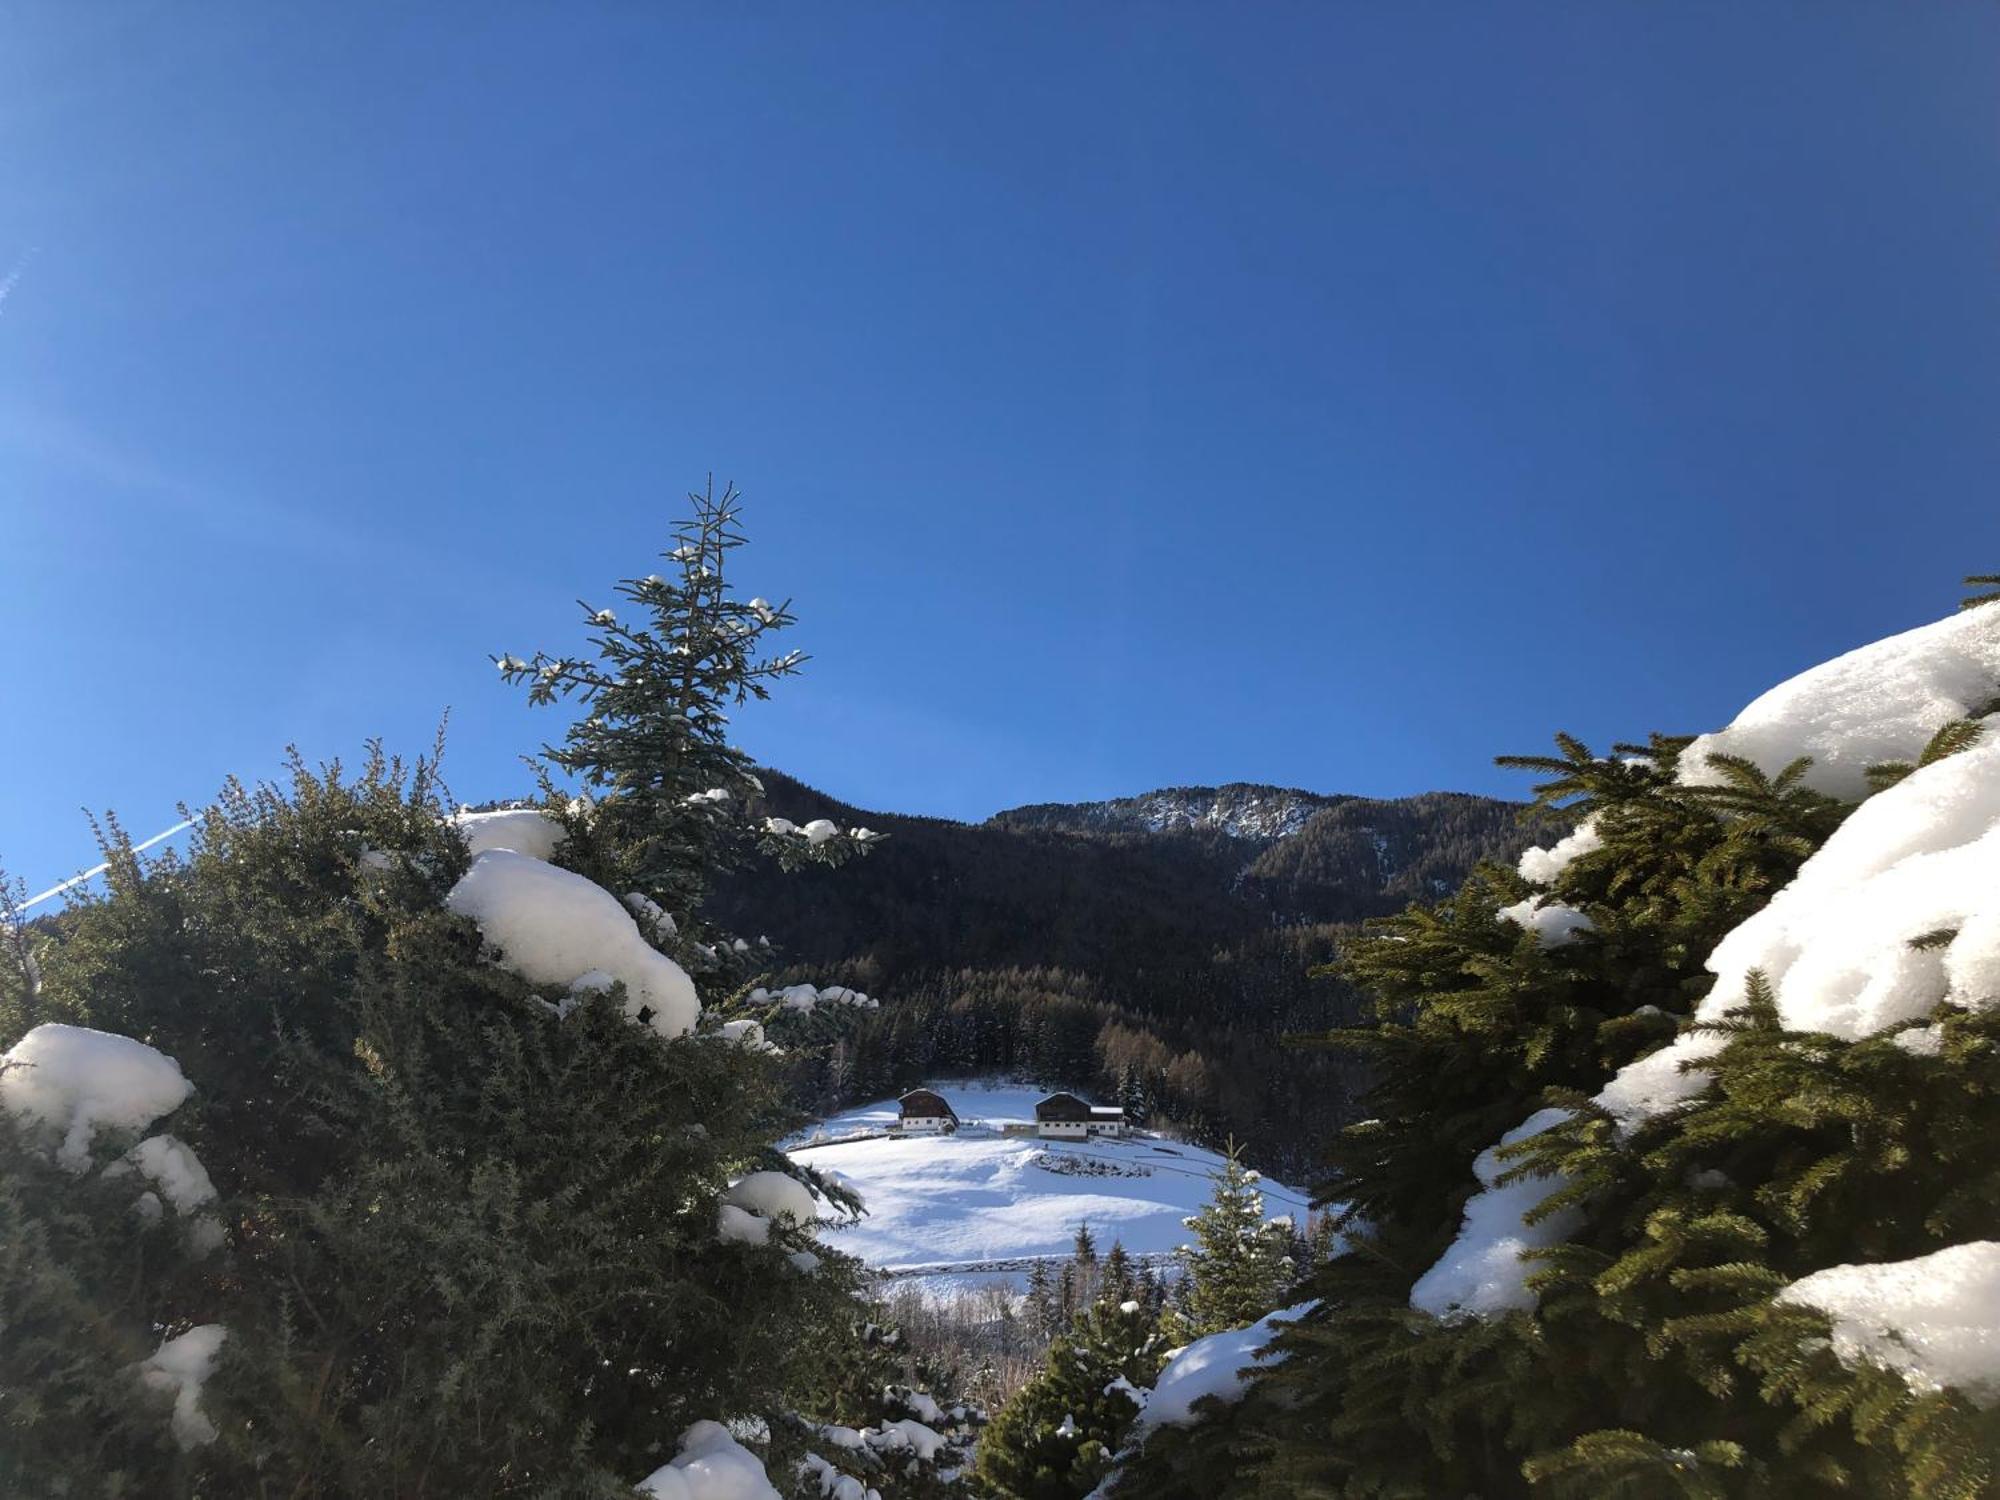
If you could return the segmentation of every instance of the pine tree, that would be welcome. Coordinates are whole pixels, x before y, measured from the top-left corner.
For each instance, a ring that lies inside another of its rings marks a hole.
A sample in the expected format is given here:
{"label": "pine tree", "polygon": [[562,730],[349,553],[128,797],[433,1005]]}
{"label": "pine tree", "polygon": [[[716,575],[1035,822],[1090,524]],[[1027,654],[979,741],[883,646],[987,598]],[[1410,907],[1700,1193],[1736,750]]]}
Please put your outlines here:
{"label": "pine tree", "polygon": [[1110,1300],[1121,1303],[1134,1297],[1138,1287],[1132,1261],[1122,1244],[1122,1240],[1114,1240],[1113,1246],[1104,1259],[1099,1281],[1102,1295]]}
{"label": "pine tree", "polygon": [[[788,604],[734,597],[727,576],[734,554],[744,543],[739,496],[730,486],[718,497],[711,486],[688,496],[691,518],[677,527],[666,573],[622,580],[613,588],[625,611],[578,602],[592,635],[590,654],[538,652],[527,661],[506,653],[494,659],[504,681],[526,687],[530,702],[542,707],[572,700],[584,711],[568,725],[562,744],[543,747],[545,767],[583,782],[587,797],[573,801],[559,794],[549,774],[542,779],[549,809],[566,827],[565,860],[611,890],[643,892],[684,929],[693,928],[711,880],[759,852],[788,870],[812,863],[838,863],[874,841],[868,830],[798,829],[777,818],[751,825],[741,810],[763,790],[748,755],[729,741],[729,710],[747,701],[766,699],[773,683],[796,673],[807,658],[797,650],[776,651],[772,637],[796,623]],[[675,950],[679,956],[716,958],[690,929]]]}
{"label": "pine tree", "polygon": [[1144,1126],[1150,1117],[1151,1111],[1150,1091],[1139,1069],[1129,1064],[1121,1070],[1118,1092],[1119,1102],[1131,1124],[1135,1126]]}
{"label": "pine tree", "polygon": [[1265,1221],[1258,1174],[1243,1167],[1239,1147],[1231,1140],[1221,1167],[1216,1171],[1210,1202],[1185,1222],[1196,1240],[1179,1252],[1185,1274],[1183,1311],[1188,1339],[1250,1324],[1278,1306],[1278,1298],[1289,1284],[1292,1265],[1289,1224]]}
{"label": "pine tree", "polygon": [[1080,1314],[1067,1333],[1052,1343],[1043,1372],[1019,1391],[995,1417],[979,1445],[972,1481],[979,1493],[1003,1500],[1082,1500],[1106,1474],[1140,1408],[1138,1399],[1126,1392],[1152,1385],[1164,1354],[1164,1342],[1148,1313],[1135,1302],[1112,1303],[1107,1297]]}
{"label": "pine tree", "polygon": [[916,1358],[883,1307],[875,1306],[834,1355],[834,1368],[807,1411],[793,1421],[809,1451],[803,1474],[806,1494],[832,1493],[843,1474],[888,1500],[942,1500],[961,1491],[958,1482],[987,1414],[959,1398],[953,1389],[955,1373]]}
{"label": "pine tree", "polygon": [[[1288,1326],[1245,1397],[1191,1428],[1155,1434],[1123,1464],[1115,1493],[1156,1497],[1507,1495],[1662,1497],[1990,1497],[1999,1483],[2000,1416],[1959,1390],[1936,1390],[1840,1354],[1825,1314],[1775,1294],[1829,1265],[1909,1262],[1947,1246],[2000,1239],[2000,1186],[1989,1145],[2000,1126],[2000,1021],[1976,993],[1939,1007],[1917,1046],[1786,1029],[1767,982],[1752,974],[1743,1006],[1724,1021],[1683,1022],[1714,980],[1704,963],[1721,939],[1766,904],[1853,809],[1809,788],[1805,761],[1767,772],[1739,757],[1710,756],[1704,785],[1680,780],[1685,740],[1662,737],[1603,759],[1563,736],[1559,755],[1511,761],[1546,775],[1541,795],[1589,823],[1590,839],[1539,888],[1512,869],[1484,866],[1453,899],[1378,924],[1343,954],[1342,973],[1371,993],[1375,1022],[1325,1039],[1367,1053],[1376,1070],[1362,1122],[1335,1141],[1325,1199],[1339,1206],[1342,1252],[1314,1272],[1318,1311]],[[1458,1235],[1475,1155],[1543,1108],[1559,1111],[1547,1129],[1500,1153],[1501,1179],[1546,1185],[1529,1225],[1561,1211],[1575,1227],[1527,1261],[1527,1307],[1444,1319],[1411,1306],[1412,1285]],[[1615,1118],[1592,1098],[1619,1069],[1680,1035],[1710,1039],[1702,1087],[1678,1107],[1634,1121]],[[1873,768],[1877,789],[1926,773],[1980,743],[1987,703],[1944,727],[1909,762]],[[1535,902],[1558,903],[1589,920],[1552,943],[1531,928]],[[1950,928],[1910,935],[1917,950],[1952,941]]]}

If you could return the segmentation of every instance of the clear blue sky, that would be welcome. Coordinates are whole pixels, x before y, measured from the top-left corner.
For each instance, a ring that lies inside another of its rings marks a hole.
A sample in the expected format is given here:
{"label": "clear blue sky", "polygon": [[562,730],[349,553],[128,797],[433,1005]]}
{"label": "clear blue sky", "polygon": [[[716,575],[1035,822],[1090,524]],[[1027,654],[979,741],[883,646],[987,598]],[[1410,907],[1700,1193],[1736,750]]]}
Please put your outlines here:
{"label": "clear blue sky", "polygon": [[712,468],[749,496],[745,591],[794,597],[809,674],[739,726],[753,753],[864,806],[975,817],[1010,804],[1242,778],[1372,794],[1520,787],[1487,760],[1566,727],[1594,739],[1713,727],[1762,686],[1820,657],[1945,612],[1960,572],[2000,568],[2000,7],[1967,4],[1290,5],[34,5],[0,9],[0,333],[0,861],[38,887],[92,857],[80,806],[114,809],[142,836],[231,773],[269,774],[289,740],[317,759],[376,736],[415,752],[450,705],[449,779],[467,801],[525,788],[515,757],[560,727],[501,688],[487,657],[576,640],[573,600],[650,566],[684,490]]}

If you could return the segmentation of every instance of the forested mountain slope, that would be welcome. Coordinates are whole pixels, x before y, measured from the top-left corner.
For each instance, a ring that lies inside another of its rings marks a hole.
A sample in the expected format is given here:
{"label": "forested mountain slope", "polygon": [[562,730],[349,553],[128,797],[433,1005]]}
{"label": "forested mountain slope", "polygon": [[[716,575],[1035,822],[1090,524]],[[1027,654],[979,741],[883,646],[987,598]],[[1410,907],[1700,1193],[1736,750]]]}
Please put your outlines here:
{"label": "forested mountain slope", "polygon": [[1362,1076],[1350,1061],[1286,1047],[1285,1036],[1355,1019],[1352,992],[1312,973],[1357,921],[1453,890],[1482,858],[1511,862],[1528,843],[1551,841],[1563,824],[1522,820],[1520,804],[1445,792],[1385,801],[1248,786],[1172,789],[1114,802],[1032,806],[974,824],[863,811],[769,770],[759,813],[887,832],[869,859],[831,880],[808,868],[782,882],[731,874],[716,883],[709,910],[720,924],[768,934],[786,978],[855,984],[883,1001],[821,1055],[797,1064],[802,1097],[820,1111],[887,1095],[930,1078],[999,1070],[1120,1096],[1185,1134],[1216,1145],[1234,1135],[1266,1169],[1307,1176],[1314,1168],[1311,1143],[1347,1121]]}
{"label": "forested mountain slope", "polygon": [[844,827],[862,824],[892,835],[865,866],[836,881],[809,871],[778,889],[741,878],[721,882],[712,900],[718,915],[747,919],[752,910],[784,954],[803,963],[872,958],[887,978],[925,969],[998,966],[1057,967],[1109,978],[1134,978],[1209,960],[1218,949],[1285,925],[1356,921],[1398,910],[1410,900],[1447,894],[1483,857],[1510,861],[1550,829],[1521,822],[1522,804],[1449,792],[1380,801],[1250,786],[1169,790],[1114,802],[1040,805],[1011,810],[979,825],[859,810],[780,773],[766,771],[766,811],[799,821],[824,817]]}

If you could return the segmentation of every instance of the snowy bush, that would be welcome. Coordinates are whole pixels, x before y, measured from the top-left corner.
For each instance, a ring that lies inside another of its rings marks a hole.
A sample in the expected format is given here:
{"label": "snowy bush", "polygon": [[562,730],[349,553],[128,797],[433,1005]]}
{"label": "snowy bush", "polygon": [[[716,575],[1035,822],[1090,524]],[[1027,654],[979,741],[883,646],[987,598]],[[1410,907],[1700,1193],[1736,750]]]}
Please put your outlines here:
{"label": "snowy bush", "polygon": [[[804,1249],[812,1195],[768,1181],[776,1141],[798,1125],[768,1052],[694,1034],[703,983],[718,1002],[738,981],[681,961],[722,935],[678,929],[666,911],[695,912],[714,860],[758,837],[680,798],[749,774],[723,736],[723,704],[763,679],[721,626],[736,617],[718,583],[732,522],[710,507],[687,534],[680,578],[629,585],[645,606],[595,626],[650,661],[662,628],[709,644],[687,685],[698,713],[648,725],[648,694],[594,691],[602,669],[576,662],[547,678],[555,694],[580,685],[598,728],[578,728],[568,766],[593,785],[590,804],[550,792],[537,808],[454,816],[441,804],[434,768],[371,757],[359,774],[295,763],[285,786],[229,786],[197,819],[189,851],[145,867],[112,830],[108,886],[38,932],[38,1026],[0,1037],[0,1493],[160,1495],[630,1494],[637,1475],[690,1500],[772,1500],[805,1448],[780,1426],[765,1457],[706,1421],[718,1413],[782,1414],[818,1400],[851,1333],[858,1269],[846,1256]],[[764,1226],[762,1245],[718,1236],[724,1209]],[[685,1434],[661,1479],[662,1434]]]}
{"label": "snowy bush", "polygon": [[1326,1038],[1373,1061],[1369,1116],[1332,1143],[1333,1183],[1355,1253],[1326,1262],[1310,1283],[1318,1309],[1284,1327],[1239,1396],[1186,1429],[1164,1424],[1123,1466],[1113,1492],[1163,1500],[1242,1500],[1273,1493],[1711,1497],[1839,1494],[1976,1500],[2000,1481],[2000,1426],[1990,1349],[1997,1345],[1991,1142],[2000,1136],[2000,745],[2000,608],[1990,603],[1836,658],[1764,693],[1715,734],[1618,746],[1605,756],[1564,735],[1557,755],[1507,758],[1542,775],[1538,794],[1576,820],[1572,834],[1508,867],[1482,867],[1455,898],[1378,924],[1343,956],[1344,976],[1371,991],[1375,1024]]}

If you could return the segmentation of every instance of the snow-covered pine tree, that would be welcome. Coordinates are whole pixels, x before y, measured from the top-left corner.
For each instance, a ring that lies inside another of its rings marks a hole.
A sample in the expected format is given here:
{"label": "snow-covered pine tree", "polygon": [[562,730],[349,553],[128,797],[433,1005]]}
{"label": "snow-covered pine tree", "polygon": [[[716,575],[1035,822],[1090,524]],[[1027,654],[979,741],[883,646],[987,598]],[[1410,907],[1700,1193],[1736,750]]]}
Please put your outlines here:
{"label": "snow-covered pine tree", "polygon": [[873,1492],[883,1500],[944,1500],[963,1493],[962,1479],[987,1413],[963,1400],[952,1387],[955,1373],[915,1357],[885,1308],[871,1307],[834,1356],[834,1368],[807,1412],[793,1421],[809,1450],[799,1469],[799,1493],[815,1500],[835,1500]]}
{"label": "snow-covered pine tree", "polygon": [[593,634],[589,653],[538,653],[526,660],[506,653],[494,659],[505,681],[526,687],[531,703],[547,706],[572,699],[584,711],[569,724],[562,742],[542,750],[547,766],[583,783],[587,796],[571,800],[544,774],[547,809],[566,828],[565,861],[611,890],[640,892],[684,930],[672,949],[701,969],[716,959],[692,930],[712,877],[759,852],[789,870],[808,863],[839,863],[879,837],[864,829],[841,830],[824,819],[800,827],[775,816],[749,824],[742,809],[763,790],[748,755],[729,741],[730,710],[747,701],[767,698],[773,683],[797,672],[807,658],[798,650],[776,651],[774,636],[796,623],[788,603],[738,599],[730,590],[727,571],[743,543],[740,499],[732,486],[716,496],[713,485],[688,496],[691,513],[663,558],[668,571],[620,581],[614,588],[623,609],[578,603]]}
{"label": "snow-covered pine tree", "polygon": [[1153,1317],[1136,1301],[1113,1302],[1105,1297],[1081,1313],[1050,1348],[1043,1371],[1019,1391],[995,1417],[979,1443],[972,1480],[977,1493],[999,1500],[1079,1500],[1099,1485],[1141,1406],[1136,1390],[1150,1385],[1157,1374],[1166,1346]]}
{"label": "snow-covered pine tree", "polygon": [[1260,1496],[1976,1497],[1995,1494],[2000,1286],[2000,906],[2000,610],[1978,609],[1851,653],[1771,690],[1717,735],[1655,741],[1602,760],[1566,739],[1541,792],[1581,817],[1575,833],[1510,870],[1482,869],[1453,900],[1380,924],[1346,954],[1345,972],[1373,992],[1379,1026],[1332,1039],[1375,1056],[1370,1119],[1337,1141],[1332,1184],[1351,1249],[1315,1276],[1319,1310],[1285,1329],[1246,1398],[1125,1464],[1118,1494]]}
{"label": "snow-covered pine tree", "polygon": [[1243,1167],[1238,1145],[1232,1140],[1216,1173],[1209,1203],[1185,1221],[1195,1240],[1178,1253],[1184,1271],[1179,1307],[1181,1325],[1169,1331],[1183,1341],[1250,1324],[1274,1309],[1293,1278],[1292,1234],[1288,1222],[1266,1220],[1258,1173]]}
{"label": "snow-covered pine tree", "polygon": [[[667,693],[621,699],[613,722],[632,737],[575,746],[570,768],[590,779],[592,745],[610,754],[594,814],[450,817],[429,760],[408,771],[375,754],[357,776],[296,762],[285,787],[229,787],[199,817],[189,853],[145,867],[112,825],[106,893],[82,900],[38,933],[37,1027],[0,1040],[0,1403],[0,1491],[11,1494],[387,1496],[615,1496],[675,1457],[757,1473],[758,1461],[715,1423],[807,1407],[851,1327],[857,1267],[807,1245],[820,1203],[770,1144],[795,1123],[768,1056],[694,1027],[700,994],[650,910],[572,869],[647,875],[646,890],[696,893],[712,843],[677,790],[736,760],[718,748],[722,707],[751,687],[718,622],[736,616],[704,576],[687,626],[701,665]],[[780,1427],[771,1436],[770,1472],[785,1475],[803,1447]],[[643,774],[638,745],[655,745],[669,761]],[[734,981],[720,970],[705,980],[712,997]]]}

